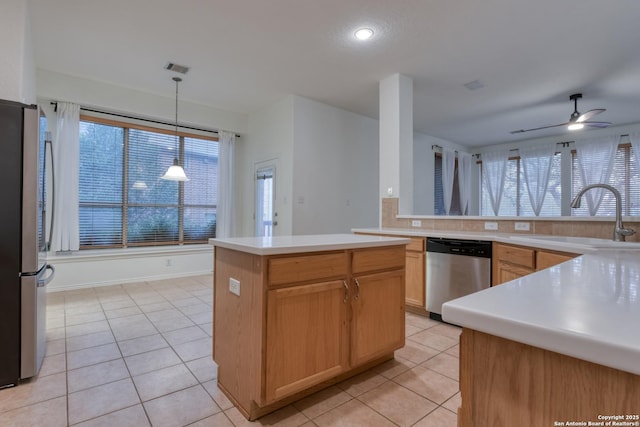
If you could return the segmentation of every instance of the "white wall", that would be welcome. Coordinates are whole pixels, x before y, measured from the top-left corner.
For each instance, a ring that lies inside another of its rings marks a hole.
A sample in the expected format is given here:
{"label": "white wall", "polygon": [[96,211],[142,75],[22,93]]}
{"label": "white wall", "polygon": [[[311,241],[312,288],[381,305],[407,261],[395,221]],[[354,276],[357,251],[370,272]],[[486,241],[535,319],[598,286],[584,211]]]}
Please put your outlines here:
{"label": "white wall", "polygon": [[3,0],[0,5],[0,55],[2,59],[2,67],[0,67],[0,98],[29,104],[36,103],[36,89],[35,66],[29,18],[26,0]]}
{"label": "white wall", "polygon": [[246,137],[242,139],[236,147],[237,158],[236,165],[237,169],[236,180],[238,188],[239,214],[240,223],[238,229],[239,235],[250,236],[254,235],[254,212],[255,182],[254,178],[256,163],[277,160],[276,179],[275,210],[278,214],[278,226],[274,227],[274,235],[281,235],[292,234],[292,211],[291,207],[293,172],[293,96],[288,96],[282,100],[249,116],[248,121],[248,131]]}
{"label": "white wall", "polygon": [[48,292],[74,289],[89,286],[111,285],[115,284],[137,282],[212,273],[213,267],[213,247],[208,245],[193,245],[185,247],[145,248],[136,249],[83,251],[82,254],[50,256],[48,262],[55,267],[55,274],[54,279],[47,287]]}
{"label": "white wall", "polygon": [[[166,97],[101,82],[75,77],[46,70],[37,69],[38,97],[44,102],[51,100],[77,103],[83,106],[108,111],[132,115],[138,117],[164,120],[170,123],[175,122],[175,101],[173,89],[168,85]],[[179,119],[180,123],[200,126],[210,129],[220,129],[235,132],[242,135],[247,129],[247,115],[230,112],[186,101],[181,98]]]}
{"label": "white wall", "polygon": [[[56,290],[95,285],[104,285],[134,281],[152,280],[211,272],[213,267],[212,254],[213,248],[207,245],[199,248],[189,245],[182,247],[146,248],[119,250],[103,250],[81,251],[77,254],[56,256],[50,254],[50,261],[56,268],[56,276],[48,287],[51,290]],[[86,107],[172,122],[175,114],[175,99],[137,91],[104,83],[79,78],[43,70],[38,70],[38,101],[47,114],[49,129],[55,134],[55,116],[49,100],[74,102]],[[242,145],[247,128],[247,116],[191,103],[180,100],[180,122],[205,128],[230,130],[240,134],[237,145]]]}
{"label": "white wall", "polygon": [[293,170],[293,234],[349,233],[352,227],[376,227],[379,221],[379,199],[378,194],[379,178],[378,121],[302,97],[295,96],[293,106],[294,117]]}

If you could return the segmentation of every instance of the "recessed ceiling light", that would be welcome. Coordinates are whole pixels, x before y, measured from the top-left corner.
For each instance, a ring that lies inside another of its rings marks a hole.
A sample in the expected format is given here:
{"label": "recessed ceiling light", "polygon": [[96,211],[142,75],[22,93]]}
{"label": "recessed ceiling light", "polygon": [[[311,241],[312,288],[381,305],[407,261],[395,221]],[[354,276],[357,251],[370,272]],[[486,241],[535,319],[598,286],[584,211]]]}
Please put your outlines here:
{"label": "recessed ceiling light", "polygon": [[368,28],[359,28],[354,34],[355,37],[359,40],[367,40],[371,38],[373,36],[374,32],[372,29]]}

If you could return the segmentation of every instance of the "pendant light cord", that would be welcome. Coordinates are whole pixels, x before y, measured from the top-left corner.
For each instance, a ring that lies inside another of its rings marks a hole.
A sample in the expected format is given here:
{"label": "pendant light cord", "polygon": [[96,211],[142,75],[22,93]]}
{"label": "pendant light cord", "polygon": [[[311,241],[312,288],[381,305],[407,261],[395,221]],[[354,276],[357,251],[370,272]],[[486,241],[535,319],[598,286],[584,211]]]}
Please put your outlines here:
{"label": "pendant light cord", "polygon": [[173,79],[176,83],[175,109],[175,126],[176,148],[176,158],[179,158],[179,146],[178,125],[178,84],[183,80],[179,77],[173,77]]}

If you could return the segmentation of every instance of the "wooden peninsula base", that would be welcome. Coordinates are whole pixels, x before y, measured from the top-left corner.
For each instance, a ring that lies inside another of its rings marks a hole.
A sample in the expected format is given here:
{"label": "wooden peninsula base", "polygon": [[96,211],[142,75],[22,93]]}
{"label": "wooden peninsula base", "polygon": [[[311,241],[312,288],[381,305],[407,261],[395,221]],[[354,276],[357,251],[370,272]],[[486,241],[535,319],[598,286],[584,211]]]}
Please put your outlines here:
{"label": "wooden peninsula base", "polygon": [[[640,412],[640,376],[480,332],[464,328],[460,340],[460,385],[462,404],[458,412],[458,427],[523,426],[561,426],[571,422],[597,423],[604,420],[598,416],[638,416]],[[629,418],[630,422],[639,422],[637,418]]]}
{"label": "wooden peninsula base", "polygon": [[359,246],[343,249],[274,254],[268,251],[243,251],[241,247],[214,239],[214,322],[213,357],[218,365],[218,385],[246,418],[253,420],[318,390],[392,358],[394,350],[404,347],[405,245],[403,239],[393,239],[384,246],[362,247],[361,237]]}

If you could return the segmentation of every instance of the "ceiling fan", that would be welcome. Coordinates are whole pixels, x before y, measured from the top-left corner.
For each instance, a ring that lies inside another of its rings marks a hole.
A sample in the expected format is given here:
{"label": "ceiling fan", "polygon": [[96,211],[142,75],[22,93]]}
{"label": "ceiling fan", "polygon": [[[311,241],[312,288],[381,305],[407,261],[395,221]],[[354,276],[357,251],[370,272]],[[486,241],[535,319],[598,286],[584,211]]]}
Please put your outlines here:
{"label": "ceiling fan", "polygon": [[578,99],[583,98],[581,93],[570,95],[570,100],[574,101],[574,111],[571,115],[569,121],[564,123],[553,125],[523,130],[510,131],[511,134],[515,134],[539,130],[556,127],[567,126],[567,130],[575,130],[582,129],[584,126],[601,128],[605,128],[613,124],[609,122],[592,121],[588,121],[593,117],[607,110],[605,109],[592,109],[582,114],[578,112],[577,105]]}

